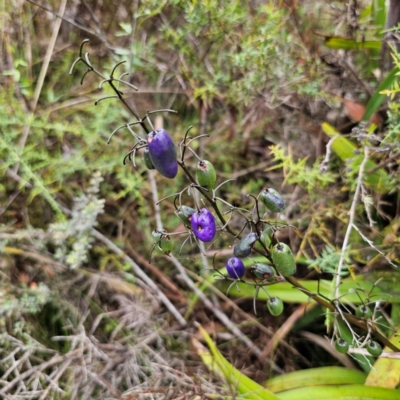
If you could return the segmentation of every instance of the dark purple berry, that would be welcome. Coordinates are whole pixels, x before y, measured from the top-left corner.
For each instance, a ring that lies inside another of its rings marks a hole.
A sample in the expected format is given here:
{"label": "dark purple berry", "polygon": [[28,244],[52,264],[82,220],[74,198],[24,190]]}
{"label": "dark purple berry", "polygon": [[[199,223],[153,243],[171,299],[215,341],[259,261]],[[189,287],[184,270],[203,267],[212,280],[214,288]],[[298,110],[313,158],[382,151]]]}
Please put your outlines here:
{"label": "dark purple berry", "polygon": [[241,259],[240,259],[236,257],[231,257],[226,263],[226,268],[229,276],[235,279],[239,279],[243,277],[245,273],[245,267]]}
{"label": "dark purple berry", "polygon": [[235,244],[233,252],[235,257],[239,257],[242,258],[246,257],[250,254],[252,247],[257,240],[258,240],[258,236],[256,233],[252,232],[244,236],[239,242]]}
{"label": "dark purple berry", "polygon": [[190,222],[191,222],[192,228],[194,233],[198,239],[204,242],[208,242],[212,240],[215,236],[216,232],[216,225],[215,220],[212,214],[205,208],[203,208],[198,211],[192,214]]}
{"label": "dark purple berry", "polygon": [[163,129],[159,129],[152,132],[150,132],[147,136],[148,147],[151,160],[156,170],[161,174],[166,177],[172,179],[176,176],[178,169],[177,157],[176,150],[175,146],[168,132]]}

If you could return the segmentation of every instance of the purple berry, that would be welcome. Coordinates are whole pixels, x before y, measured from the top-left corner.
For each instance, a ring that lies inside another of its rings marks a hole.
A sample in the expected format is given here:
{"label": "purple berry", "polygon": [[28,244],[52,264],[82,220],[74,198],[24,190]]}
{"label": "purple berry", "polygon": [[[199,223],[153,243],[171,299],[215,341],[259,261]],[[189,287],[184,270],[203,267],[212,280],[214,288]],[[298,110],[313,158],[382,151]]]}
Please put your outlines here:
{"label": "purple berry", "polygon": [[229,276],[235,279],[239,279],[243,277],[245,273],[245,267],[241,259],[240,259],[236,257],[231,257],[226,263],[226,268]]}
{"label": "purple berry", "polygon": [[148,147],[150,158],[156,170],[161,174],[166,177],[172,179],[176,176],[178,169],[177,157],[176,150],[175,146],[168,132],[163,129],[159,129],[149,133],[147,136]]}
{"label": "purple berry", "polygon": [[203,208],[198,211],[192,214],[190,222],[194,233],[198,239],[204,242],[208,242],[212,240],[215,236],[216,232],[216,225],[215,220],[212,214],[205,208]]}

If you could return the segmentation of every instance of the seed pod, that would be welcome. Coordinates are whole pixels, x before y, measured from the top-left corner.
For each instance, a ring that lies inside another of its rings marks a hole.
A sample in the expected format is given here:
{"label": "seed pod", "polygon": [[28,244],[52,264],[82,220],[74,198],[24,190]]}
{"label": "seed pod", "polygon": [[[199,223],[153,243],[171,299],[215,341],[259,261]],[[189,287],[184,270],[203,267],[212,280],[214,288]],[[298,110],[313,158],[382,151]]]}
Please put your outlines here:
{"label": "seed pod", "polygon": [[155,168],[151,160],[149,150],[150,149],[146,148],[143,155],[143,159],[146,166],[149,170],[155,169]]}
{"label": "seed pod", "polygon": [[370,308],[366,305],[364,304],[357,307],[355,313],[356,311],[356,316],[360,318],[369,319],[372,317],[372,312]]}
{"label": "seed pod", "polygon": [[272,278],[274,278],[275,274],[274,270],[271,266],[266,264],[256,263],[255,265],[251,267],[251,270],[256,277],[261,280],[266,281],[264,280],[269,280]]}
{"label": "seed pod", "polygon": [[258,236],[256,233],[252,232],[244,236],[239,242],[235,244],[233,252],[235,257],[238,257],[242,258],[246,257],[250,254],[252,247],[257,240],[258,240]]}
{"label": "seed pod", "polygon": [[206,160],[203,160],[198,163],[196,172],[197,178],[199,185],[209,190],[211,190],[215,188],[216,178],[216,173],[212,163]]}
{"label": "seed pod", "polygon": [[268,248],[271,246],[271,235],[273,231],[271,227],[272,226],[267,226],[261,234],[260,239],[263,244]]}
{"label": "seed pod", "polygon": [[335,348],[338,352],[343,354],[347,353],[349,348],[349,344],[343,339],[342,338],[338,338],[335,342]]}
{"label": "seed pod", "polygon": [[245,273],[245,267],[241,259],[240,259],[236,257],[232,257],[231,259],[230,257],[226,263],[226,268],[229,276],[235,279],[239,279],[243,277]]}
{"label": "seed pod", "polygon": [[147,136],[148,147],[151,160],[156,170],[161,174],[166,177],[172,179],[176,176],[178,169],[176,150],[175,146],[168,132],[163,129],[159,129],[149,133]]}
{"label": "seed pod", "polygon": [[281,212],[284,208],[285,206],[283,198],[281,196],[275,189],[271,188],[266,188],[261,191],[259,195],[260,200],[261,200],[266,207],[268,209],[273,212]]}
{"label": "seed pod", "polygon": [[276,316],[280,316],[278,315],[282,314],[284,307],[283,303],[281,299],[277,297],[270,297],[267,302],[267,307],[271,315]]}
{"label": "seed pod", "polygon": [[216,232],[216,225],[215,220],[212,214],[205,208],[203,208],[198,211],[192,214],[191,219],[191,225],[194,233],[198,239],[204,242],[208,242],[212,240],[215,236]]}
{"label": "seed pod", "polygon": [[188,206],[183,205],[179,207],[175,212],[178,217],[186,226],[190,226],[190,223],[191,217],[196,211],[196,210]]}
{"label": "seed pod", "polygon": [[271,256],[275,266],[278,272],[285,276],[292,276],[296,272],[296,268],[295,259],[293,254],[290,248],[287,244],[283,243],[279,243],[272,247],[271,252]]}
{"label": "seed pod", "polygon": [[382,354],[382,348],[380,344],[375,341],[371,341],[367,343],[366,348],[370,355],[378,357]]}

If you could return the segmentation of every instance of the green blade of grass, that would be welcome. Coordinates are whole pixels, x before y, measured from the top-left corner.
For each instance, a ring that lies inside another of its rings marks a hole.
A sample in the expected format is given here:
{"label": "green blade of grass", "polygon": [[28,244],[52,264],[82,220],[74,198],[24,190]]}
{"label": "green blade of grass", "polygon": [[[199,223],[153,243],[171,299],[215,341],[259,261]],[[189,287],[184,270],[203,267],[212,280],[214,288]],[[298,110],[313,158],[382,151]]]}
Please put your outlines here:
{"label": "green blade of grass", "polygon": [[[388,294],[385,290],[377,286],[373,287],[372,283],[365,281],[364,276],[360,275],[355,280],[351,278],[344,279],[341,284],[339,293],[341,297],[341,302],[346,303],[361,304],[361,301],[357,294],[351,292],[355,286],[361,289],[365,292],[369,292],[373,288],[373,295]],[[267,290],[270,295],[280,297],[285,303],[305,303],[309,300],[309,296],[291,285],[288,281],[268,286]],[[325,296],[329,297],[331,293],[331,282],[325,280],[315,281],[308,281],[298,280],[308,290],[313,293],[319,293]],[[244,283],[238,283],[240,291],[238,291],[235,284],[229,291],[230,295],[250,298],[254,297],[255,288]],[[261,289],[258,295],[258,300],[268,300],[268,295]],[[223,291],[227,289],[231,283],[230,281],[221,281],[220,288]],[[391,302],[400,302],[400,297],[393,295],[390,299]],[[365,299],[361,291],[358,292],[364,302]]]}
{"label": "green blade of grass", "polygon": [[386,90],[390,89],[393,83],[397,77],[397,75],[400,71],[398,67],[394,67],[382,82],[378,86],[376,90],[369,100],[366,106],[365,112],[362,119],[364,121],[368,121],[372,116],[379,108],[385,99],[387,99],[387,95],[384,93],[380,93]]}
{"label": "green blade of grass", "polygon": [[356,384],[364,384],[367,375],[361,371],[341,367],[337,367],[325,367],[315,368],[299,371],[289,373],[269,379],[263,385],[271,391],[275,393],[298,388],[322,385],[333,385]]}
{"label": "green blade of grass", "polygon": [[373,18],[375,27],[378,28],[377,36],[381,38],[383,35],[383,30],[385,29],[386,17],[386,7],[385,0],[373,0],[372,4],[373,12]]}
{"label": "green blade of grass", "polygon": [[340,37],[330,37],[325,40],[325,45],[330,48],[334,49],[353,50],[360,50],[365,49],[380,50],[381,46],[381,41],[357,41],[353,39],[344,38]]}
{"label": "green blade of grass", "polygon": [[333,386],[307,387],[284,392],[279,395],[280,400],[308,400],[312,399],[319,400],[399,400],[399,391],[395,390],[374,387],[370,387],[362,385],[337,385]]}
{"label": "green blade of grass", "polygon": [[228,382],[230,382],[233,387],[237,389],[238,393],[248,399],[261,400],[280,400],[277,396],[245,375],[243,374],[234,367],[224,358],[211,338],[205,330],[198,323],[198,328],[205,340],[212,354],[206,354],[205,351],[198,353],[202,359],[209,368],[211,367],[213,372],[217,372],[225,377]]}

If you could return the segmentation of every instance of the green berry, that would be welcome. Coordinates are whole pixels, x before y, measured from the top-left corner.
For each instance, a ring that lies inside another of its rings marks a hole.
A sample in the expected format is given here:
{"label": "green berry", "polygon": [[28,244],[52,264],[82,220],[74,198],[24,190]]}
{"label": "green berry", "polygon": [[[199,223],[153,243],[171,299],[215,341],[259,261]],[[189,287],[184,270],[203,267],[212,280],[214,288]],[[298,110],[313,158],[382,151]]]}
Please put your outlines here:
{"label": "green berry", "polygon": [[284,209],[285,205],[283,198],[281,196],[275,189],[271,188],[267,188],[265,189],[264,189],[260,192],[259,197],[262,202],[266,207],[268,209],[273,212],[280,212]]}
{"label": "green berry", "polygon": [[372,316],[372,312],[370,308],[366,305],[365,306],[364,304],[357,307],[355,312],[357,317],[366,319],[370,319]]}
{"label": "green berry", "polygon": [[211,190],[215,188],[216,178],[216,173],[212,163],[206,160],[202,160],[198,163],[196,172],[197,178],[199,185],[209,190]]}
{"label": "green berry", "polygon": [[344,339],[340,338],[338,338],[335,342],[335,348],[338,352],[343,354],[347,353],[349,349],[349,345]]}
{"label": "green berry", "polygon": [[234,245],[234,247],[233,252],[235,257],[243,258],[248,256],[249,255],[254,244],[258,239],[258,235],[256,233],[252,232],[246,235],[238,242]]}
{"label": "green berry", "polygon": [[279,243],[272,247],[271,252],[271,256],[275,266],[278,272],[284,276],[291,276],[295,274],[296,270],[295,258],[290,248],[287,244],[283,243]]}
{"label": "green berry", "polygon": [[191,221],[191,216],[197,211],[191,207],[183,205],[178,208],[177,209],[175,212],[179,219],[187,226],[191,226],[190,219]]}
{"label": "green berry", "polygon": [[265,245],[266,248],[269,248],[271,245],[271,236],[273,232],[272,228],[271,226],[267,226],[261,234],[260,238],[261,242]]}
{"label": "green berry", "polygon": [[383,350],[382,349],[381,345],[375,341],[371,341],[367,343],[366,348],[369,353],[370,354],[377,357],[381,355]]}
{"label": "green berry", "polygon": [[173,242],[170,237],[165,230],[159,230],[157,229],[152,232],[152,236],[156,246],[160,251],[168,255],[170,254],[173,249]]}
{"label": "green berry", "polygon": [[276,316],[280,316],[278,315],[282,314],[284,307],[283,303],[281,299],[277,297],[272,297],[268,299],[267,303],[267,307],[271,315]]}
{"label": "green berry", "polygon": [[269,265],[265,264],[257,263],[255,265],[251,267],[251,270],[254,275],[259,279],[265,281],[265,280],[269,280],[274,277],[275,273],[273,268]]}

